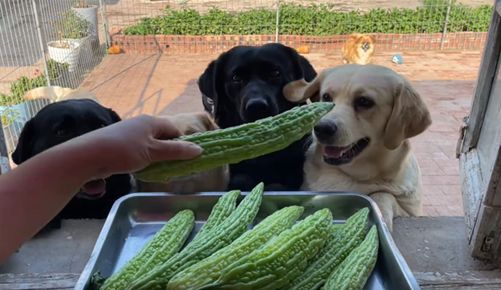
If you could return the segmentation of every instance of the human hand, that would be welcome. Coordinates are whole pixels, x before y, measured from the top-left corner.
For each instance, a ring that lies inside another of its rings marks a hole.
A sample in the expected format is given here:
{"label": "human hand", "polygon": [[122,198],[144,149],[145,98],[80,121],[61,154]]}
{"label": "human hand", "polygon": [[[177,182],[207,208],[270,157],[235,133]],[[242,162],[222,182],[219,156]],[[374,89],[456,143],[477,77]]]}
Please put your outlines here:
{"label": "human hand", "polygon": [[181,134],[171,121],[166,118],[154,117],[146,115],[142,115],[130,119],[124,120],[106,127],[93,131],[67,142],[69,146],[75,144],[91,152],[87,152],[92,156],[96,156],[96,168],[98,171],[95,177],[104,178],[113,174],[134,172],[142,169],[153,162],[168,160],[183,160],[195,158],[202,153],[202,148],[193,143],[177,140],[167,140],[180,136]]}

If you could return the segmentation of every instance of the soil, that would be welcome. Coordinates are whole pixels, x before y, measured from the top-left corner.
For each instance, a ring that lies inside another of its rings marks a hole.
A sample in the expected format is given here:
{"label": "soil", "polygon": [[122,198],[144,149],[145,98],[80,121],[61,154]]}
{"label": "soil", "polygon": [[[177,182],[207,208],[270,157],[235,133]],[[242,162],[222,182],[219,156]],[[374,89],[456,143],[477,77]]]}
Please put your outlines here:
{"label": "soil", "polygon": [[53,43],[50,45],[56,48],[60,48],[69,49],[70,47],[69,43],[65,41],[58,41]]}

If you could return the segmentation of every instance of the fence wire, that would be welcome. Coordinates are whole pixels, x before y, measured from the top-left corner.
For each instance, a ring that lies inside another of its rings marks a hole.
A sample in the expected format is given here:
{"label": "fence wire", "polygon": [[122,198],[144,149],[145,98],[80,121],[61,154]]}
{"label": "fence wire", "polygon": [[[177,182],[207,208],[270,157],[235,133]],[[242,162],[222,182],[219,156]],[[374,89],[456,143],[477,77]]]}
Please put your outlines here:
{"label": "fence wire", "polygon": [[207,52],[215,49],[221,51],[238,44],[258,45],[269,41],[279,41],[292,46],[310,45],[317,50],[336,49],[346,40],[346,36],[352,33],[365,33],[374,35],[380,49],[466,49],[477,48],[485,39],[485,35],[492,12],[492,1],[484,0],[440,0],[368,1],[362,0],[346,1],[342,0],[330,1],[294,1],[260,0],[256,1],[198,0],[155,1],[150,0],[123,0],[106,5],[111,42],[128,52],[177,51],[181,52],[192,51]]}
{"label": "fence wire", "polygon": [[105,54],[105,34],[101,24],[102,11],[99,1],[53,0],[3,0],[0,4],[0,112],[3,136],[4,144],[1,156],[10,156],[15,147],[20,133],[26,121],[33,117],[42,107],[55,100],[46,98],[36,99],[31,99],[38,96],[28,94],[35,88],[49,86],[58,86],[68,88],[77,88],[85,78],[88,73],[102,60]]}

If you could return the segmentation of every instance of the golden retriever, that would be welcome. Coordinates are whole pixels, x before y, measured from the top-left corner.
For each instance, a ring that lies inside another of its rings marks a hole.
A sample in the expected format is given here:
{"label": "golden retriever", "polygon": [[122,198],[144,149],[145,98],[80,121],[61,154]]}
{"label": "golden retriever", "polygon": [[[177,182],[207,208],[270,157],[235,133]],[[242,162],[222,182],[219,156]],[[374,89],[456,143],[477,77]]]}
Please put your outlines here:
{"label": "golden retriever", "polygon": [[369,195],[377,204],[382,213],[384,221],[391,230],[394,216],[421,216],[421,178],[419,166],[411,150],[408,139],[421,133],[431,124],[431,118],[428,110],[420,96],[406,79],[392,70],[382,66],[348,64],[325,70],[311,82],[300,80],[289,83],[284,89],[284,95],[289,101],[299,102],[308,99],[315,101],[334,102],[335,106],[332,111],[325,115],[314,128],[312,136],[312,144],[307,151],[304,169],[305,177],[302,189],[313,191],[342,191],[357,192]]}
{"label": "golden retriever", "polygon": [[[208,191],[226,191],[229,180],[229,170],[226,165],[221,167],[187,176],[174,178],[164,183],[160,183],[144,182],[138,181],[138,190],[146,192],[161,192],[184,193],[192,193]],[[195,113],[184,113],[168,116],[163,116],[172,122],[178,129],[182,135],[190,135],[196,133],[209,131],[219,129],[213,119],[205,112],[197,112]]]}
{"label": "golden retriever", "polygon": [[23,99],[30,101],[44,99],[49,100],[54,102],[66,100],[71,99],[91,99],[97,102],[99,102],[94,94],[88,91],[81,89],[73,89],[65,87],[55,86],[44,86],[32,89],[28,91],[23,95]]}
{"label": "golden retriever", "polygon": [[373,36],[356,33],[350,35],[344,45],[342,51],[343,59],[343,63],[348,64],[359,64],[364,65],[370,63],[375,50],[375,40]]}

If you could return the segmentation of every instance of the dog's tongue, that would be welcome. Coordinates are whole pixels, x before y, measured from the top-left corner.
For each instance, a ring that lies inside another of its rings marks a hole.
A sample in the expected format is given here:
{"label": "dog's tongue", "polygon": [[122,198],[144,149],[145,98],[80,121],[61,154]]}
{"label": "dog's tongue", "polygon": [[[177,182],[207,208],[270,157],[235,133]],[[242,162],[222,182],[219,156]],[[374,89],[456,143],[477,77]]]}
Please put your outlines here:
{"label": "dog's tongue", "polygon": [[105,191],[106,185],[104,180],[102,179],[96,179],[98,180],[93,180],[83,185],[82,189],[85,193],[86,194],[90,196],[97,196],[103,194]]}
{"label": "dog's tongue", "polygon": [[340,158],[346,151],[350,149],[350,146],[341,147],[331,146],[325,146],[324,151],[324,156],[328,158]]}

